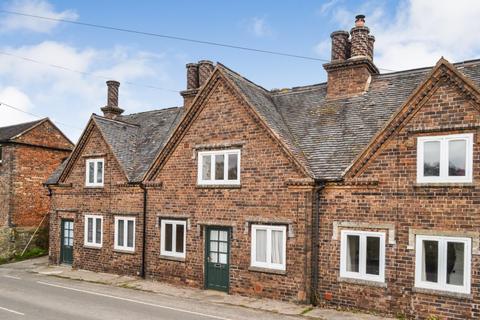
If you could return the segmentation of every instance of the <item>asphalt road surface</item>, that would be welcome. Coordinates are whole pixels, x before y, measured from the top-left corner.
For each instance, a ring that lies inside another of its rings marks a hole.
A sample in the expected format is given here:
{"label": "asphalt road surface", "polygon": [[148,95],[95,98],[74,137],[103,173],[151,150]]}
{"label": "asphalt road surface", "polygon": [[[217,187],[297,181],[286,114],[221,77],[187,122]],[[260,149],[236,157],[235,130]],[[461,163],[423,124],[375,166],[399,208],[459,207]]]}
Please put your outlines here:
{"label": "asphalt road surface", "polygon": [[175,319],[196,320],[273,319],[277,320],[301,318],[292,317],[233,306],[229,306],[190,299],[171,296],[78,281],[31,273],[12,264],[0,266],[0,320],[50,320],[59,319],[64,320],[109,319],[122,320]]}

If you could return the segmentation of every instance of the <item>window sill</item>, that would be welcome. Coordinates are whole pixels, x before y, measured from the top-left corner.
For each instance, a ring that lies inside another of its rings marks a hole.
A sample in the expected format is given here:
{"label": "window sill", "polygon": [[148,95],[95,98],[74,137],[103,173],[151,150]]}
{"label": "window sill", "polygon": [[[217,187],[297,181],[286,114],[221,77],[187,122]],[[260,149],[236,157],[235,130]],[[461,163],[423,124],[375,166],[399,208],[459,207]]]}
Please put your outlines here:
{"label": "window sill", "polygon": [[360,285],[371,286],[376,287],[385,288],[387,287],[387,283],[386,282],[382,282],[370,280],[361,279],[342,277],[338,277],[338,281],[340,282],[356,284]]}
{"label": "window sill", "polygon": [[102,246],[86,245],[82,246],[87,249],[92,249],[101,250],[102,248]]}
{"label": "window sill", "polygon": [[232,185],[224,184],[211,184],[205,185],[197,184],[196,187],[198,189],[241,189],[241,185],[239,184]]}
{"label": "window sill", "polygon": [[112,251],[117,253],[132,254],[136,254],[136,252],[134,251],[119,249],[115,249]]}
{"label": "window sill", "polygon": [[165,255],[159,255],[159,258],[163,260],[167,260],[181,262],[185,262],[186,260],[186,259],[181,257],[177,257]]}
{"label": "window sill", "polygon": [[84,189],[102,189],[105,187],[103,186],[84,186]]}
{"label": "window sill", "polygon": [[418,182],[413,186],[416,188],[423,188],[421,187],[428,188],[443,188],[447,187],[454,188],[475,188],[475,184],[472,182],[464,182],[466,183],[456,182]]}
{"label": "window sill", "polygon": [[414,287],[411,292],[418,293],[427,294],[441,296],[451,297],[461,299],[467,299],[472,300],[473,298],[473,294],[469,294],[456,292],[447,291],[432,289],[428,289],[424,288]]}
{"label": "window sill", "polygon": [[256,272],[266,273],[271,274],[282,275],[286,275],[287,273],[287,271],[286,270],[282,270],[266,268],[258,267],[254,266],[250,266],[248,269],[249,271]]}

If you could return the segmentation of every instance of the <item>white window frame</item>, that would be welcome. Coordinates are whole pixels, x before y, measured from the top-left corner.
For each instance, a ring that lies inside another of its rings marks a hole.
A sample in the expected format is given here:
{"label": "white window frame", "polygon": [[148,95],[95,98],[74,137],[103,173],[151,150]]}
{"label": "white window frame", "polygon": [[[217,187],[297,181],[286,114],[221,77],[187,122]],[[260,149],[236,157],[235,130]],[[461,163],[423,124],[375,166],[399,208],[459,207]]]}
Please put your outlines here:
{"label": "white window frame", "polygon": [[[340,277],[345,278],[350,278],[370,281],[379,282],[385,282],[385,232],[377,232],[353,230],[342,230],[341,232],[340,255]],[[366,239],[368,237],[376,237],[380,239],[379,266],[379,275],[375,275],[366,273],[366,255],[367,253],[366,248],[367,244]],[[347,235],[359,236],[359,272],[355,272],[347,271]]]}
{"label": "white window frame", "polygon": [[[86,172],[85,179],[85,185],[88,187],[102,187],[104,186],[104,182],[105,162],[103,158],[98,158],[96,159],[86,159],[86,167],[85,174]],[[94,182],[92,183],[89,182],[89,173],[90,163],[94,163]],[[100,183],[97,182],[98,174],[98,163],[102,162],[102,182]]]}
{"label": "white window frame", "polygon": [[[165,220],[161,219],[161,255],[174,257],[181,258],[186,258],[186,242],[187,224],[185,220]],[[184,227],[183,244],[183,252],[176,252],[176,225],[181,225]],[[165,250],[165,241],[166,231],[165,233],[166,224],[172,224],[172,251]]]}
{"label": "white window frame", "polygon": [[[135,250],[136,221],[135,217],[117,216],[115,218],[114,229],[114,249],[123,251],[134,252]],[[124,245],[122,246],[118,245],[118,221],[120,220],[124,220]],[[133,221],[133,247],[129,247],[127,246],[128,238],[128,221]]]}
{"label": "white window frame", "polygon": [[[85,215],[84,220],[84,245],[90,247],[94,247],[101,248],[103,243],[103,216],[99,215]],[[91,219],[89,218],[93,219],[92,230],[92,242],[88,242],[88,219]],[[100,219],[100,231],[101,229],[100,238],[100,243],[96,243],[96,235],[97,219]]]}
{"label": "white window frame", "polygon": [[[473,146],[473,133],[466,134],[457,134],[438,136],[425,136],[417,138],[417,183],[470,183],[473,181],[472,174]],[[465,176],[449,176],[448,173],[449,165],[448,167],[449,159],[448,160],[449,153],[449,140],[466,140],[466,159]],[[431,142],[436,141],[440,142],[440,174],[438,177],[432,176],[424,176],[424,146],[425,142]]]}
{"label": "white window frame", "polygon": [[[286,254],[287,228],[286,226],[274,225],[262,225],[252,225],[251,248],[251,266],[256,267],[268,269],[272,269],[286,271],[286,262],[287,258]],[[283,252],[282,252],[284,260],[282,264],[271,263],[271,257],[272,243],[271,239],[272,231],[283,231]],[[267,230],[267,245],[266,252],[267,262],[260,262],[256,261],[256,230]]]}
{"label": "white window frame", "polygon": [[[197,173],[198,171],[197,184],[200,185],[240,185],[240,175],[241,169],[240,165],[241,161],[241,149],[228,149],[226,150],[204,151],[199,151],[197,156],[198,158],[198,164]],[[230,154],[237,154],[237,180],[228,180],[228,159]],[[215,179],[215,155],[224,155],[224,179],[220,180]],[[210,155],[211,159],[211,180],[203,180],[203,156],[207,156],[205,155]]]}
{"label": "white window frame", "polygon": [[[415,287],[420,288],[459,293],[470,294],[471,288],[471,238],[466,238],[442,236],[438,236],[416,235],[415,275]],[[459,286],[446,283],[447,255],[447,242],[455,242],[464,244],[464,286]],[[423,264],[422,266],[423,247],[421,243],[425,240],[430,241],[437,241],[438,243],[438,279],[437,283],[425,281],[421,280]]]}

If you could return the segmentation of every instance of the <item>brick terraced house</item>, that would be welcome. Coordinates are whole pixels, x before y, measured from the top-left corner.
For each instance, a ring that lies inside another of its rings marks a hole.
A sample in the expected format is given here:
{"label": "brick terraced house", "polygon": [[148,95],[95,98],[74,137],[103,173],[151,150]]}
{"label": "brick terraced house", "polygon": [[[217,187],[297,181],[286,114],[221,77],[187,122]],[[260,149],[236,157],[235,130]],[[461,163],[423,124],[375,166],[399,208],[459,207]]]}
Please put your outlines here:
{"label": "brick terraced house", "polygon": [[358,16],[351,32],[339,31],[332,33],[332,61],[324,65],[328,75],[327,83],[281,90],[266,90],[219,63],[215,66],[206,60],[187,65],[187,90],[183,91],[184,107],[127,115],[118,106],[118,82],[108,82],[108,103],[103,109],[104,116],[93,115],[72,155],[48,181],[52,194],[50,259],[52,263],[70,263],[76,268],[142,276],[171,283],[224,291],[234,294],[362,309],[414,318],[424,318],[431,315],[451,319],[480,319],[480,228],[480,137],[480,60],[451,64],[442,58],[434,67],[380,74],[373,60],[374,37],[370,35],[363,16]]}
{"label": "brick terraced house", "polygon": [[19,124],[0,128],[0,258],[8,258],[14,251],[22,250],[37,227],[44,221],[44,229],[48,229],[48,219],[43,218],[49,212],[50,200],[43,186],[45,181],[71,152],[73,145],[70,141],[49,119],[45,118],[37,121]]}

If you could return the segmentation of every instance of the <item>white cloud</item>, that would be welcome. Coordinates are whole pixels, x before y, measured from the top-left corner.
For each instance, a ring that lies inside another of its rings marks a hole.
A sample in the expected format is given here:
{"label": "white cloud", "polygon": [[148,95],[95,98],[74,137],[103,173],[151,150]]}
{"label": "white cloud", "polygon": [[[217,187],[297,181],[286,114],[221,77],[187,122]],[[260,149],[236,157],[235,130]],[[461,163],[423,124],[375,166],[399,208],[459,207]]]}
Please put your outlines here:
{"label": "white cloud", "polygon": [[[0,103],[7,103],[26,112],[31,111],[32,105],[31,101],[27,95],[19,89],[11,86],[5,87],[0,87]],[[25,122],[35,120],[38,118],[27,114],[13,109],[2,104],[0,104],[0,126],[5,126],[17,123]]]}
{"label": "white cloud", "polygon": [[[76,20],[78,16],[74,11],[70,10],[61,11],[61,12],[55,10],[53,6],[49,2],[42,0],[13,0],[2,7],[6,10],[18,12],[58,19]],[[41,33],[47,33],[54,29],[60,22],[56,21],[51,21],[18,15],[7,15],[0,20],[0,28],[1,32],[16,31],[20,30]]]}
{"label": "white cloud", "polygon": [[332,8],[338,4],[339,0],[328,0],[330,1],[325,1],[320,7],[319,11],[317,12],[322,15],[323,15],[329,12]]}
{"label": "white cloud", "polygon": [[[66,44],[50,41],[46,41],[35,45],[18,47],[0,47],[0,51],[5,51],[15,55],[31,58],[45,63],[65,66],[77,71],[93,74],[93,76],[62,70],[43,64],[32,63],[12,56],[3,56],[0,60],[0,91],[3,84],[13,88],[6,89],[3,96],[4,102],[41,116],[47,116],[72,125],[68,127],[59,126],[75,141],[81,131],[71,127],[82,128],[91,113],[100,113],[100,107],[106,102],[106,92],[105,77],[121,81],[120,105],[126,109],[128,113],[139,111],[147,105],[153,90],[137,86],[129,85],[125,82],[133,82],[142,84],[168,87],[171,79],[166,71],[166,63],[163,55],[146,52],[138,52],[126,47],[116,47],[111,49],[99,50],[91,48],[79,49]],[[30,120],[33,118],[18,111],[0,108],[0,126]]]}
{"label": "white cloud", "polygon": [[[442,55],[452,62],[480,58],[480,42],[475,34],[476,30],[480,30],[480,2],[476,0],[463,0],[439,2],[435,0],[403,0],[397,7],[394,15],[388,15],[382,6],[377,3],[370,2],[364,3],[358,12],[367,13],[366,24],[376,38],[375,47],[375,62],[378,67],[395,70],[401,70],[434,65]],[[333,9],[332,17],[340,27],[347,30],[353,26],[354,17],[356,13],[341,6]]]}
{"label": "white cloud", "polygon": [[250,33],[257,37],[264,37],[269,36],[272,34],[271,29],[268,24],[265,17],[262,18],[258,17],[254,17],[249,21],[248,25],[248,29]]}

